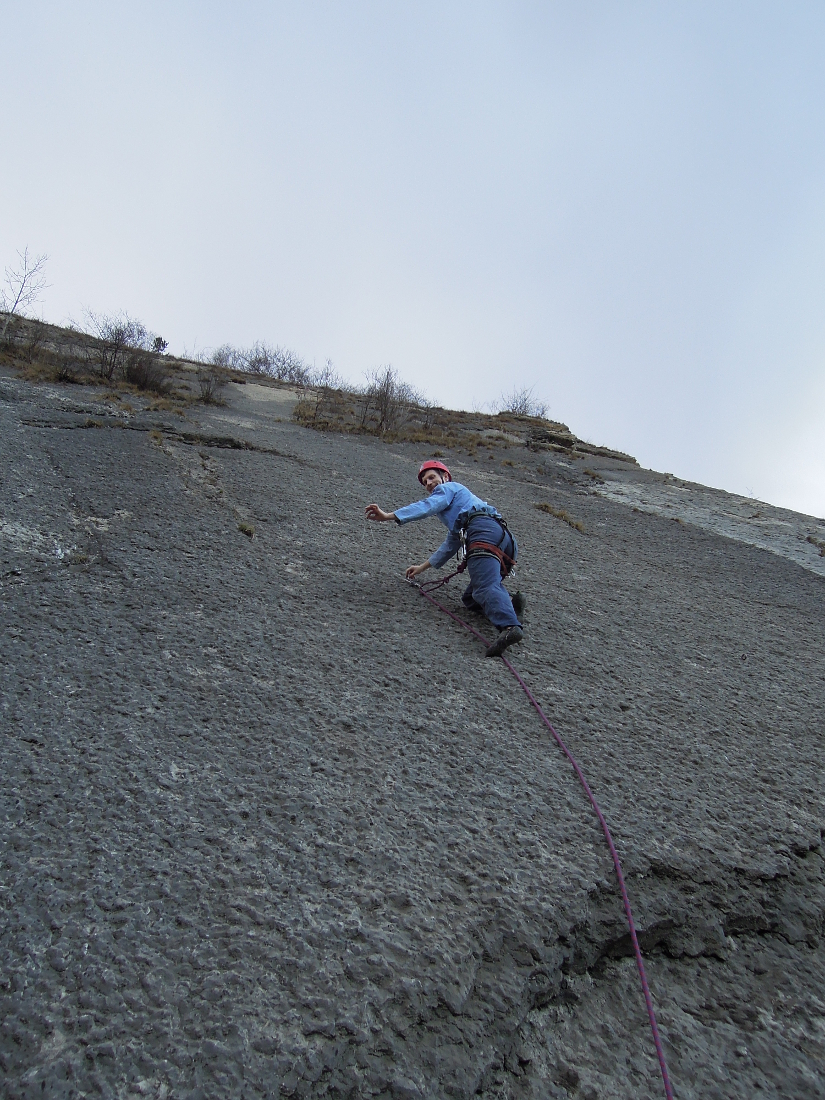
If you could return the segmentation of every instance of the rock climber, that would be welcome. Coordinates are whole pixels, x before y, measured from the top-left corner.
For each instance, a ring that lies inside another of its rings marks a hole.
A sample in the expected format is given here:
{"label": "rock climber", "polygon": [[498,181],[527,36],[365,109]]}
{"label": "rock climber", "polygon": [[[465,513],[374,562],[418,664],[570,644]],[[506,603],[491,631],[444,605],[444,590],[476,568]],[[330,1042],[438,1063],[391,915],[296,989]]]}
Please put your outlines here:
{"label": "rock climber", "polygon": [[511,598],[501,581],[513,570],[518,551],[517,543],[497,509],[479,498],[463,485],[454,481],[446,465],[434,459],[422,462],[417,479],[429,493],[428,498],[387,513],[374,503],[365,508],[366,518],[378,522],[394,521],[400,525],[435,514],[448,530],[448,535],[439,548],[423,563],[408,567],[405,575],[409,581],[431,567],[440,568],[464,545],[470,582],[462,596],[463,605],[471,610],[482,612],[499,631],[498,638],[485,650],[488,657],[499,656],[509,647],[523,638],[521,617],[527,600],[519,591]]}

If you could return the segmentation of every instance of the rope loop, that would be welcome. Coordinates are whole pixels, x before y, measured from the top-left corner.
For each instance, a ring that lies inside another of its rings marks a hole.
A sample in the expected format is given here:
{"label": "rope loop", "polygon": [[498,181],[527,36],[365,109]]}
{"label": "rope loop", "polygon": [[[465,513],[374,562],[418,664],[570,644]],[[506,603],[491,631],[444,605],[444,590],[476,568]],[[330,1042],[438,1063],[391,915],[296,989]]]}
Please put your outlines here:
{"label": "rope loop", "polygon": [[433,581],[425,582],[417,582],[411,579],[409,583],[418,588],[421,594],[425,595],[444,586],[454,577],[463,572],[466,567],[466,559],[456,570],[442,578]]}

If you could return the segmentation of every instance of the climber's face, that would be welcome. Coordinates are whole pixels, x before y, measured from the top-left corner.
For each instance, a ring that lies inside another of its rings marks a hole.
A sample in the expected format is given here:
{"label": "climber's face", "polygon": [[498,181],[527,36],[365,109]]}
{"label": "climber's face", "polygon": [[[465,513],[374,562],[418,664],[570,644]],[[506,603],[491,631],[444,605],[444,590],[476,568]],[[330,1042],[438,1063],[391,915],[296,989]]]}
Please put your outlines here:
{"label": "climber's face", "polygon": [[444,482],[443,475],[433,469],[429,469],[423,474],[422,483],[428,493],[432,493],[436,487]]}

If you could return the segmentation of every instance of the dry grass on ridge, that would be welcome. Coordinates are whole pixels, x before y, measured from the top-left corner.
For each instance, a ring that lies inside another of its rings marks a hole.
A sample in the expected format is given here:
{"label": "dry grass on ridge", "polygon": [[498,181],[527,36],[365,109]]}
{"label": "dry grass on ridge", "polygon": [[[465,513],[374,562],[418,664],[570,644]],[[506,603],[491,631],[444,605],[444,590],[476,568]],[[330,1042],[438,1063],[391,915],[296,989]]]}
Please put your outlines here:
{"label": "dry grass on ridge", "polygon": [[539,502],[534,505],[535,508],[560,519],[571,527],[583,534],[586,533],[583,524],[572,517],[565,510],[555,508],[547,502]]}

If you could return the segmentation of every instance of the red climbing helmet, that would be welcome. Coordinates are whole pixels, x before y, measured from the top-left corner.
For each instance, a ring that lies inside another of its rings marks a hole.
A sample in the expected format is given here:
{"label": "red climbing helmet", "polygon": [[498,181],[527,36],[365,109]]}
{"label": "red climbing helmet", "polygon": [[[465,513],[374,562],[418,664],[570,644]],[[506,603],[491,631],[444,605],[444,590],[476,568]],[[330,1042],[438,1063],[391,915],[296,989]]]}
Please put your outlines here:
{"label": "red climbing helmet", "polygon": [[452,477],[450,472],[446,465],[437,460],[431,459],[423,462],[420,467],[418,474],[418,481],[423,484],[423,475],[427,470],[432,469],[439,471],[444,475],[448,481],[452,481]]}

